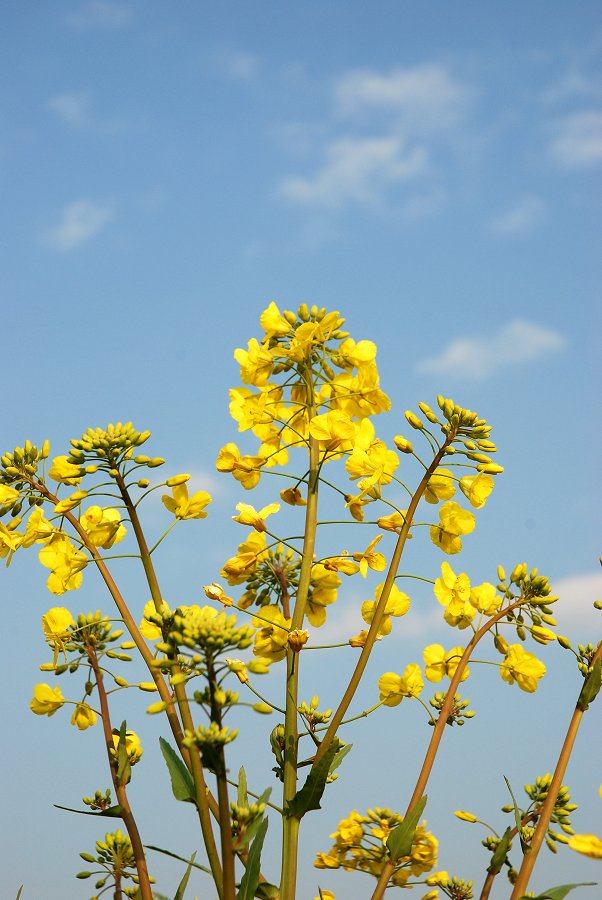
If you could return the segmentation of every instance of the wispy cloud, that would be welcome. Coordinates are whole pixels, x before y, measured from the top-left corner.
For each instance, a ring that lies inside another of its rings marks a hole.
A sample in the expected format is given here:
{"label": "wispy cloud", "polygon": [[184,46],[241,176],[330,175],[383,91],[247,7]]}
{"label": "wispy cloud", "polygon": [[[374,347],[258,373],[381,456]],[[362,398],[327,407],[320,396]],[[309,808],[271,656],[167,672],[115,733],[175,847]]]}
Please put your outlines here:
{"label": "wispy cloud", "polygon": [[73,91],[57,95],[50,98],[47,103],[47,108],[59,117],[62,121],[71,126],[80,128],[89,126],[92,121],[91,112],[91,97],[89,91]]}
{"label": "wispy cloud", "polygon": [[334,93],[338,114],[346,118],[363,117],[383,112],[389,119],[393,117],[395,126],[414,135],[436,132],[459,125],[474,95],[473,89],[455,80],[446,68],[439,64],[424,64],[411,68],[396,68],[387,73],[366,69],[351,70],[340,77],[335,84]]}
{"label": "wispy cloud", "polygon": [[543,102],[547,105],[553,106],[564,102],[573,100],[577,97],[583,97],[591,95],[596,92],[597,87],[592,80],[575,69],[571,69],[563,74],[557,82],[543,92],[542,97]]}
{"label": "wispy cloud", "polygon": [[255,79],[259,73],[260,67],[260,60],[258,56],[249,52],[239,51],[220,51],[212,54],[211,58],[214,65],[222,74],[231,79],[237,81],[251,81]]}
{"label": "wispy cloud", "polygon": [[85,29],[101,28],[108,29],[116,29],[128,26],[133,21],[133,12],[130,6],[106,0],[89,0],[66,16],[67,23],[74,27]]}
{"label": "wispy cloud", "polygon": [[80,199],[65,206],[61,213],[57,224],[42,235],[42,242],[53,249],[64,252],[73,250],[90,239],[103,229],[114,218],[113,203],[96,203],[87,199]]}
{"label": "wispy cloud", "polygon": [[[560,599],[553,605],[554,615],[558,622],[560,631],[572,629],[578,627],[586,631],[588,626],[598,626],[602,612],[593,608],[594,601],[602,601],[602,572],[598,573],[582,574],[562,579],[552,584],[553,592]],[[580,636],[587,641],[587,633]]]}
{"label": "wispy cloud", "polygon": [[416,366],[417,372],[425,374],[440,374],[475,380],[482,380],[501,370],[517,364],[532,362],[562,349],[566,343],[561,335],[549,329],[521,320],[514,320],[492,335],[479,337],[463,337],[451,342],[439,355],[421,360]]}
{"label": "wispy cloud", "polygon": [[386,190],[400,182],[415,178],[427,171],[428,153],[423,147],[408,148],[400,137],[392,137],[368,138],[351,137],[334,140],[324,150],[324,162],[313,175],[305,177],[298,176],[285,178],[280,187],[280,195],[295,204],[302,206],[338,208],[348,204],[374,204],[379,202]]}
{"label": "wispy cloud", "polygon": [[[474,96],[474,89],[456,80],[444,65],[425,64],[414,67],[393,69],[385,72],[374,69],[351,69],[341,74],[332,84],[330,112],[319,125],[314,124],[304,131],[302,123],[294,122],[294,131],[312,135],[304,144],[305,154],[313,154],[313,168],[310,172],[291,174],[280,180],[277,195],[295,206],[335,211],[351,206],[387,207],[406,222],[433,215],[445,204],[445,191],[437,184],[431,184],[428,189],[413,190],[410,196],[398,190],[427,174],[438,177],[430,162],[440,142],[450,140],[463,123]],[[287,134],[285,125],[280,133]]]}
{"label": "wispy cloud", "polygon": [[74,90],[52,96],[46,103],[46,108],[68,126],[84,131],[88,130],[105,135],[111,135],[124,130],[139,126],[139,122],[117,117],[104,117],[95,113],[92,94],[87,90]]}
{"label": "wispy cloud", "polygon": [[491,230],[498,234],[511,236],[531,233],[541,222],[544,216],[545,204],[538,196],[526,196],[508,210],[493,218],[489,223]]}
{"label": "wispy cloud", "polygon": [[549,150],[552,157],[559,165],[569,169],[584,168],[602,162],[602,112],[595,110],[586,110],[562,117],[550,126],[553,135],[549,145]]}

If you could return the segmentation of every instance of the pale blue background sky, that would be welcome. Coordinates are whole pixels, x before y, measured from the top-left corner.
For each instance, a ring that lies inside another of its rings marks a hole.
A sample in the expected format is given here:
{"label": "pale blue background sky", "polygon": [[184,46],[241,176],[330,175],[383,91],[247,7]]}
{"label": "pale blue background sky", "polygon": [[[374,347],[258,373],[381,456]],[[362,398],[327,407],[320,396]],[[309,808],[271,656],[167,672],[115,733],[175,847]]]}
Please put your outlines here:
{"label": "pale blue background sky", "polygon": [[[430,2],[177,3],[57,2],[6,5],[0,38],[2,130],[0,136],[4,380],[1,449],[50,437],[56,454],[86,428],[123,418],[153,432],[152,450],[216,495],[210,521],[186,524],[160,557],[166,595],[176,602],[194,602],[241,539],[240,526],[226,524],[243,492],[212,470],[218,448],[236,435],[226,411],[227,388],[240,383],[231,351],[258,333],[258,315],[272,299],[285,309],[305,301],[341,310],[354,337],[377,341],[383,388],[392,396],[394,411],[378,428],[387,440],[402,429],[403,410],[442,391],[491,420],[506,470],[456,565],[478,581],[494,578],[495,566],[526,560],[550,576],[558,593],[560,630],[581,641],[600,634],[590,603],[602,594],[599,566],[599,266],[594,259],[602,136],[600,65],[602,22],[594,2]],[[53,810],[53,801],[73,805],[106,782],[96,732],[75,733],[64,710],[47,722],[26,710],[44,653],[39,617],[55,601],[44,591],[45,574],[32,554],[18,556],[0,583],[5,606],[5,693],[2,896],[12,897],[23,880],[25,900],[79,900],[93,891],[72,878],[79,850],[90,850],[102,831],[90,820]],[[493,669],[467,691],[479,715],[468,726],[446,734],[446,751],[433,777],[427,821],[441,840],[441,866],[481,883],[485,857],[478,834],[449,815],[461,806],[500,826],[504,772],[517,786],[552,768],[580,681],[568,656],[555,646],[541,653],[551,671],[535,699],[503,685]],[[347,735],[357,746],[309,829],[305,858],[329,846],[328,834],[349,810],[376,804],[404,808],[428,734],[418,706],[382,711]],[[425,642],[456,643],[428,589],[412,589],[413,611],[379,650],[357,710],[374,702],[380,672],[418,661]],[[147,842],[192,851],[197,836],[189,808],[172,808],[156,745],[151,737],[133,791],[147,824]],[[588,716],[567,781],[583,808],[574,819],[577,831],[600,831],[599,773],[593,765],[594,746],[600,743],[599,709]],[[543,861],[534,886],[599,877],[599,867],[565,851],[560,860]],[[368,893],[361,876],[327,877],[307,866],[300,897],[313,898],[318,882],[353,900]],[[331,616],[330,634],[357,631],[362,587],[353,581]],[[419,533],[405,569],[435,577],[442,559]],[[314,661],[306,692],[336,703],[335,674],[325,661]],[[83,589],[60,600],[74,610],[111,607],[89,573]],[[252,750],[262,758],[258,789],[271,782],[270,765],[258,730]],[[142,608],[147,593],[123,566],[133,606]],[[160,889],[173,895],[180,871],[167,865]],[[393,778],[377,764],[373,742],[396,763]],[[159,532],[166,517],[155,504],[149,511],[149,529]]]}

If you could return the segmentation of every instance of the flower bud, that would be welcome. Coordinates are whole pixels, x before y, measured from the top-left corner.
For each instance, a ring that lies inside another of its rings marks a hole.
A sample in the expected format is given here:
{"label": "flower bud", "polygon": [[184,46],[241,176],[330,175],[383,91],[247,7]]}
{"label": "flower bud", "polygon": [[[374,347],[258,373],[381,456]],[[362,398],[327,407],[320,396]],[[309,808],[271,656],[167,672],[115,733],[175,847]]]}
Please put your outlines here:
{"label": "flower bud", "polygon": [[413,453],[413,446],[411,442],[401,435],[394,436],[394,441],[395,445],[399,451],[404,453],[409,454]]}
{"label": "flower bud", "polygon": [[405,417],[408,422],[410,426],[417,430],[421,430],[424,428],[424,424],[422,422],[410,409],[405,412]]}
{"label": "flower bud", "polygon": [[185,483],[191,478],[190,474],[183,473],[175,476],[173,476],[167,479],[166,484],[168,487],[172,487],[180,485]]}
{"label": "flower bud", "polygon": [[266,703],[257,703],[252,705],[253,710],[261,714],[267,715],[273,712],[273,708]]}
{"label": "flower bud", "polygon": [[439,420],[431,408],[427,404],[423,402],[419,402],[418,406],[427,419],[429,421],[434,424],[438,424]]}

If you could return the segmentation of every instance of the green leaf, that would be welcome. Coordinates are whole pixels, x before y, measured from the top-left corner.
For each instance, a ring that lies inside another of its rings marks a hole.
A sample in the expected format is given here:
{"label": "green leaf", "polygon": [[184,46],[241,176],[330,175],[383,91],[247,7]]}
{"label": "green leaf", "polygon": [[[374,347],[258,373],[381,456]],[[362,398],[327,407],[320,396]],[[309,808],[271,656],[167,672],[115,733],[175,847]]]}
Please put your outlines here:
{"label": "green leaf", "polygon": [[410,855],[414,838],[418,824],[427,802],[427,795],[424,795],[402,822],[393,829],[386,840],[386,845],[389,852],[389,857],[392,862],[396,862],[400,858]]}
{"label": "green leaf", "polygon": [[183,802],[190,802],[196,805],[196,800],[194,782],[190,773],[181,759],[166,740],[159,737],[160,747],[168,768],[171,779],[172,792],[176,799]]}
{"label": "green leaf", "polygon": [[193,867],[209,874],[212,874],[210,869],[204,866],[177,854],[159,847],[152,845],[144,845],[144,848],[161,853],[170,857],[186,863]]}
{"label": "green leaf", "polygon": [[602,659],[597,659],[592,669],[589,673],[581,690],[577,703],[577,708],[585,712],[599,693],[602,683]]}
{"label": "green leaf", "polygon": [[278,886],[265,882],[260,882],[256,889],[255,896],[261,900],[279,900],[280,893]]}
{"label": "green leaf", "polygon": [[[240,843],[240,849],[246,848],[247,846],[257,833],[261,825],[262,819],[259,817],[247,827],[244,833],[244,837]],[[271,793],[272,788],[267,788],[256,800],[257,803],[266,803]]]}
{"label": "green leaf", "polygon": [[490,864],[487,870],[490,873],[497,875],[501,870],[506,860],[507,854],[511,847],[511,829],[507,828],[496,848],[492,856]]}
{"label": "green leaf", "polygon": [[54,804],[54,807],[63,810],[85,815],[96,817],[112,817],[121,818],[122,814],[122,810],[119,805],[115,805],[107,808],[107,809],[96,812],[84,810],[80,810],[67,807],[58,804]]}
{"label": "green leaf", "polygon": [[119,741],[117,749],[117,779],[120,784],[127,785],[131,778],[131,766],[127,750],[126,739],[127,724],[125,720],[121,723],[119,734]]}
{"label": "green leaf", "polygon": [[24,885],[21,885],[18,891],[16,898],[16,900],[20,900],[23,888]]}
{"label": "green leaf", "polygon": [[285,808],[285,815],[301,819],[308,811],[321,808],[320,803],[331,767],[336,756],[341,749],[341,742],[335,738],[326,751],[316,766],[311,769],[304,785],[295,795]]}
{"label": "green leaf", "polygon": [[259,879],[261,864],[261,855],[263,844],[269,823],[266,817],[262,822],[257,834],[250,847],[246,865],[245,871],[241,880],[237,896],[237,900],[253,900],[259,883]]}
{"label": "green leaf", "polygon": [[247,783],[246,774],[243,766],[239,771],[237,804],[242,807],[248,807]]}
{"label": "green leaf", "polygon": [[185,889],[186,889],[194,861],[196,856],[196,851],[191,856],[188,867],[178,887],[174,900],[183,900]]}
{"label": "green leaf", "polygon": [[345,744],[345,745],[340,747],[340,748],[335,755],[329,770],[329,774],[331,774],[339,767],[342,762],[344,758],[351,750],[353,745],[351,744]]}
{"label": "green leaf", "polygon": [[596,882],[589,882],[585,883],[577,883],[557,886],[546,890],[535,898],[531,898],[531,900],[563,900],[564,897],[575,888],[582,886],[593,886],[597,884]]}

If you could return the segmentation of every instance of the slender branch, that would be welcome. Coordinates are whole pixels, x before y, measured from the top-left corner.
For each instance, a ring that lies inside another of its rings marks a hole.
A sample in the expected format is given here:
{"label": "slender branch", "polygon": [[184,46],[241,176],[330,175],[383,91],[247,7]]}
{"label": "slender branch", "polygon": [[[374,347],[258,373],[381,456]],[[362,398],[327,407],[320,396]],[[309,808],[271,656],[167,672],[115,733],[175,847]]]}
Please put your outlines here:
{"label": "slender branch", "polygon": [[[526,852],[514,886],[510,900],[519,900],[525,893],[539,852],[544,841],[558,795],[563,782],[567,767],[582,719],[584,711],[578,700],[572,715],[546,798],[541,809],[541,814],[529,847]],[[602,659],[602,641],[591,661],[592,667],[598,659]]]}
{"label": "slender branch", "polygon": [[440,449],[427,469],[409,505],[401,531],[393,553],[385,581],[365,643],[344,695],[333,717],[315,758],[314,767],[320,760],[332,742],[358,687],[374,646],[396,576],[416,509],[430,478],[445,454],[445,449],[453,438],[449,437],[447,441]]}
{"label": "slender branch", "polygon": [[129,804],[125,784],[118,778],[115,763],[115,750],[107,696],[104,686],[103,677],[94,648],[87,644],[86,649],[89,661],[95,677],[99,698],[104,737],[112,780],[117,800],[121,810],[120,814],[130,838],[135,859],[141,895],[142,900],[153,900],[153,894],[150,882],[145,853],[136,822]]}

